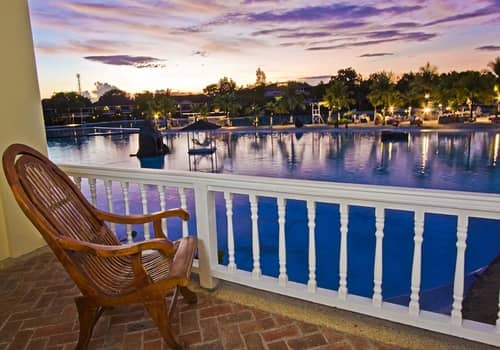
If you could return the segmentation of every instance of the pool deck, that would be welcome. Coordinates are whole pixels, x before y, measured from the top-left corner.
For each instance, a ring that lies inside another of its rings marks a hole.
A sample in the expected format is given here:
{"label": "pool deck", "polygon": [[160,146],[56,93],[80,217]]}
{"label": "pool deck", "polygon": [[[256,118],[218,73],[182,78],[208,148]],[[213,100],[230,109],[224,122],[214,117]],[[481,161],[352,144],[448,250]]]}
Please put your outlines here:
{"label": "pool deck", "polygon": [[[205,350],[216,349],[279,350],[298,349],[333,350],[458,349],[479,350],[496,349],[493,347],[343,311],[222,282],[215,291],[202,290],[195,281],[191,287],[197,292],[200,301],[195,305],[186,305],[180,299],[173,316],[173,329],[188,349]],[[17,350],[61,350],[74,349],[78,334],[78,320],[73,298],[80,293],[48,248],[44,247],[25,256],[0,262],[0,349]],[[167,349],[142,305],[133,305],[106,311],[97,324],[89,349],[135,349],[140,350]]]}

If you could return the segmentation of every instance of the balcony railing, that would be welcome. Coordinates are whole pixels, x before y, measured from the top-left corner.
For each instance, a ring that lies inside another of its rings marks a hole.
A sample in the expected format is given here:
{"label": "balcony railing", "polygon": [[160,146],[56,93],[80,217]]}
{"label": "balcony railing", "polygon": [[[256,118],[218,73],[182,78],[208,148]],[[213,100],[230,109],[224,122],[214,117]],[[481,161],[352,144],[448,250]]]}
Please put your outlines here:
{"label": "balcony railing", "polygon": [[[492,194],[471,193],[348,184],[324,182],[189,172],[127,169],[66,165],[62,168],[74,179],[91,201],[106,210],[129,214],[132,208],[144,212],[181,206],[193,215],[189,223],[162,224],[168,235],[173,238],[188,234],[188,229],[200,239],[198,267],[201,286],[214,289],[217,279],[224,280],[325,305],[360,313],[446,334],[494,345],[500,344],[500,311],[495,326],[462,318],[462,303],[464,296],[466,243],[470,218],[500,220],[500,196]],[[456,216],[456,246],[452,247],[455,259],[451,313],[446,314],[423,310],[421,306],[421,283],[423,274],[433,274],[432,266],[424,272],[422,260],[422,247],[427,215]],[[408,305],[400,305],[384,300],[382,286],[384,266],[383,253],[386,213],[391,210],[404,211],[412,215],[413,257],[411,264],[409,300]],[[366,225],[366,230],[375,237],[374,249],[373,276],[365,283],[371,287],[371,297],[357,295],[349,292],[348,269],[348,258],[355,253],[348,243],[351,207],[370,207],[374,213],[374,225]],[[303,283],[288,280],[287,257],[290,247],[286,240],[294,238],[286,234],[287,204],[297,200],[304,204],[305,235],[307,235],[307,246],[301,247],[307,259],[307,281]],[[316,231],[317,207],[326,203],[335,206],[338,216],[332,215],[332,226],[339,227],[339,261],[329,262],[319,261]],[[276,222],[272,223],[277,229],[278,270],[274,275],[262,273],[260,237],[264,234],[259,215],[264,201],[276,209]],[[237,266],[235,224],[245,219],[251,228],[250,268],[242,269]],[[324,263],[338,264],[338,286],[335,290],[319,287],[316,274],[317,266]],[[147,225],[136,230],[131,227],[122,228],[125,240],[149,239],[151,228]],[[249,210],[244,218],[234,218],[233,205],[236,197],[249,201]],[[226,264],[221,263],[217,228],[226,242]],[[140,235],[133,238],[136,231]],[[497,236],[500,232],[491,232]],[[219,220],[226,224],[221,226]]]}

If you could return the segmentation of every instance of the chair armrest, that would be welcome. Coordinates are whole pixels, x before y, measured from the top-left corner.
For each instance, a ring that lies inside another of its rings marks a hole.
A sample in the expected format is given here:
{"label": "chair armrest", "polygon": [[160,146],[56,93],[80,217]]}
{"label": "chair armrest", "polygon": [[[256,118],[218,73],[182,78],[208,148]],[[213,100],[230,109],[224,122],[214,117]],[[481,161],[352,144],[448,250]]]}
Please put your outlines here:
{"label": "chair armrest", "polygon": [[175,254],[176,248],[172,242],[164,238],[157,238],[146,241],[131,244],[121,245],[106,245],[91,243],[70,238],[62,238],[60,237],[55,240],[65,249],[90,254],[101,257],[108,257],[129,256],[137,254],[145,250],[157,250],[163,252],[166,256],[171,256]]}
{"label": "chair armrest", "polygon": [[174,217],[178,217],[185,221],[189,219],[189,213],[180,207],[175,209],[170,209],[165,211],[161,211],[153,213],[141,215],[122,215],[113,213],[109,213],[102,211],[98,209],[95,209],[95,213],[100,220],[121,224],[143,224],[151,222],[158,221],[165,218]]}

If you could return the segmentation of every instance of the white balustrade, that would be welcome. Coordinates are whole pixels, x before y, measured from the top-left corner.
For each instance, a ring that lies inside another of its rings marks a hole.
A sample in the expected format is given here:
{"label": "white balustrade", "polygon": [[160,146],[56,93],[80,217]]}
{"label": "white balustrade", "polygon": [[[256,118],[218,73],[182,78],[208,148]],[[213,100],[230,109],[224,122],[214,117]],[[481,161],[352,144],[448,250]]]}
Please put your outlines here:
{"label": "white balustrade", "polygon": [[[112,189],[112,181],[110,180],[105,180],[104,183],[105,190],[107,202],[108,212],[113,213],[113,208]],[[116,231],[116,227],[115,223],[111,223],[111,229],[112,231]]]}
{"label": "white balustrade", "polygon": [[79,189],[81,190],[82,189],[81,185],[82,179],[80,176],[75,176],[73,179],[75,183],[78,188]]}
{"label": "white balustrade", "polygon": [[316,274],[316,255],[315,232],[315,204],[314,200],[308,200],[307,203],[308,221],[309,235],[308,256],[309,270],[308,291],[313,293],[316,292],[317,287]]}
{"label": "white balustrade", "polygon": [[496,324],[496,331],[499,335],[500,333],[500,290],[499,288],[499,293],[498,310]]}
{"label": "white balustrade", "polygon": [[464,288],[464,277],[465,255],[466,244],[468,224],[468,218],[469,217],[462,213],[458,215],[457,230],[457,240],[456,247],[457,247],[456,262],[453,295],[453,301],[451,319],[453,324],[460,325],[462,321],[462,304]]}
{"label": "white balustrade", "polygon": [[260,247],[258,225],[258,207],[257,196],[254,194],[250,194],[249,196],[251,212],[252,230],[252,246],[253,262],[252,279],[258,279],[261,277],[260,258]]}
{"label": "white balustrade", "polygon": [[[187,211],[187,205],[185,189],[182,187],[180,187],[179,190],[180,202],[181,208]],[[188,225],[187,221],[183,221],[182,224],[182,236],[184,237],[188,236]]]}
{"label": "white balustrade", "polygon": [[[500,311],[495,326],[462,319],[466,245],[469,217],[500,220],[500,196],[494,194],[472,193],[332,183],[300,180],[265,178],[249,176],[223,175],[189,172],[134,169],[121,169],[81,166],[62,166],[74,179],[78,187],[79,178],[88,178],[91,202],[95,205],[105,198],[97,196],[96,181],[103,181],[108,205],[112,194],[110,181],[117,181],[121,183],[126,215],[133,208],[142,208],[143,214],[148,211],[146,186],[158,186],[161,210],[167,208],[165,197],[168,188],[178,188],[181,208],[187,209],[186,192],[193,189],[198,241],[200,284],[205,288],[215,288],[218,279],[225,280],[326,305],[364,314],[450,335],[461,337],[491,345],[500,345]],[[451,315],[440,314],[421,309],[420,300],[422,274],[433,274],[432,270],[423,271],[422,252],[424,233],[424,218],[427,213],[458,216],[455,270],[453,286],[453,302]],[[414,241],[409,306],[397,305],[388,301],[382,302],[383,241],[386,209],[406,210],[414,213],[413,237]],[[371,298],[348,293],[348,257],[356,258],[348,243],[349,210],[351,206],[375,208],[375,252],[373,282],[373,294]],[[316,269],[318,264],[338,264],[333,261],[318,261],[315,232],[316,226],[316,206],[318,202],[339,205],[340,225],[339,287],[337,291],[318,287]],[[308,256],[308,276],[306,284],[289,280],[287,269],[286,203],[289,199],[307,202],[307,217],[293,218],[307,221],[309,243],[307,247],[301,247]],[[266,276],[261,270],[259,234],[259,220],[258,205],[259,197],[275,198],[277,203],[278,253],[279,272],[277,277]],[[235,194],[248,195],[250,204],[253,267],[251,273],[237,268],[235,257],[236,238],[234,204]],[[218,247],[216,227],[215,192],[223,193],[227,223],[228,267],[217,264]],[[129,204],[133,192],[135,197],[138,190],[140,201]],[[182,224],[182,235],[187,235],[187,223]],[[145,239],[149,239],[149,232],[145,226]],[[500,290],[498,303],[500,309]]]}
{"label": "white balustrade", "polygon": [[421,273],[422,257],[421,259],[424,227],[424,212],[422,208],[416,208],[414,215],[414,250],[412,267],[411,288],[411,292],[409,308],[409,313],[413,316],[418,316],[420,310],[419,297],[421,277]]}
{"label": "white balustrade", "polygon": [[[166,206],[165,193],[166,187],[164,186],[157,186],[159,194],[159,199],[161,212],[166,210]],[[163,232],[168,239],[167,221],[168,220],[162,220],[162,228]]]}
{"label": "white balustrade", "polygon": [[[148,209],[147,196],[146,188],[144,183],[140,183],[139,185],[141,202],[142,204],[142,213],[144,214],[148,213]],[[144,236],[145,240],[149,240],[150,238],[150,229],[149,224],[144,224]]]}
{"label": "white balustrade", "polygon": [[286,267],[286,249],[285,226],[285,220],[286,202],[283,197],[279,196],[277,199],[278,219],[279,229],[279,264],[279,275],[278,280],[280,286],[286,286],[288,279]]}
{"label": "white balustrade", "polygon": [[383,234],[384,226],[384,218],[385,212],[383,207],[377,206],[375,212],[375,218],[376,230],[375,234],[376,240],[375,253],[374,276],[374,284],[372,301],[374,306],[380,308],[382,305],[382,273],[383,269],[382,252],[382,248],[384,233]]}
{"label": "white balustrade", "polygon": [[347,253],[348,255],[347,246],[348,222],[348,207],[345,203],[341,203],[339,208],[340,212],[340,235],[341,233],[340,242],[339,281],[338,297],[342,300],[346,300],[348,291],[347,284]]}
{"label": "white balustrade", "polygon": [[224,192],[224,197],[226,206],[227,228],[227,233],[228,255],[228,271],[233,273],[236,272],[237,266],[235,262],[235,255],[233,225],[233,207],[232,200],[233,202],[233,197],[232,193],[228,192]]}
{"label": "white balustrade", "polygon": [[[121,181],[120,184],[121,189],[124,202],[125,215],[129,215],[130,213],[129,189],[129,182],[125,181]],[[131,225],[127,224],[126,227],[127,241],[132,244],[133,240],[131,226]]]}
{"label": "white balustrade", "polygon": [[90,192],[91,200],[92,204],[96,207],[97,207],[97,197],[96,182],[96,178],[92,177],[89,177],[88,179]]}

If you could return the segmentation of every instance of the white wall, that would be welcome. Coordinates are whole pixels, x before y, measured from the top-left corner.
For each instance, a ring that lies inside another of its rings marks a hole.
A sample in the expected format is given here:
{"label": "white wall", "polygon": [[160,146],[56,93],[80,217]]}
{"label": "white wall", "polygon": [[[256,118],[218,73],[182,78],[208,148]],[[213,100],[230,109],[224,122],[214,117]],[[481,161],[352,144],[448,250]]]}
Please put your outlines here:
{"label": "white wall", "polygon": [[[1,79],[0,90],[1,121],[0,134],[0,154],[12,143],[24,143],[30,145],[43,153],[47,153],[47,149],[34,54],[32,35],[27,0],[1,0],[0,5],[0,41],[2,45],[2,53],[0,57],[0,75]],[[2,170],[0,177],[0,260],[9,257],[14,257],[24,254],[44,245],[44,241],[19,208],[12,195]]]}

